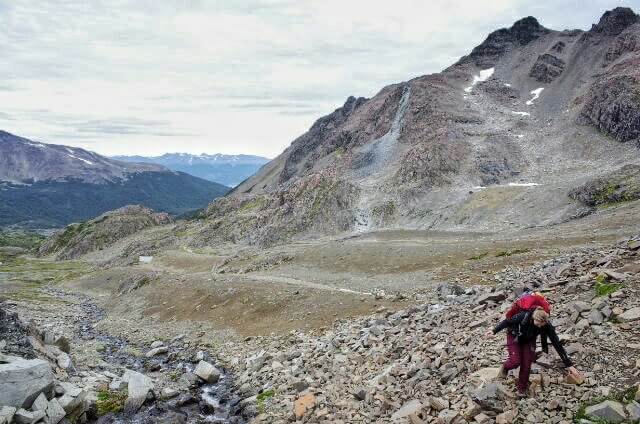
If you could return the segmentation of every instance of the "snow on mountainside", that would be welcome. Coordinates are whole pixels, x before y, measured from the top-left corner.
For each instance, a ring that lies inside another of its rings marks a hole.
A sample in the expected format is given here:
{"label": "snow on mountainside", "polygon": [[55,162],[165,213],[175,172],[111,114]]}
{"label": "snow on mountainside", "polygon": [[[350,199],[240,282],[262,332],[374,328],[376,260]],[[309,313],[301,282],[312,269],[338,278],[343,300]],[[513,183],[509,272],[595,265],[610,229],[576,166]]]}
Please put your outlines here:
{"label": "snow on mountainside", "polygon": [[184,172],[205,179],[232,187],[237,185],[260,169],[260,168],[270,160],[264,157],[249,155],[244,155],[204,154],[196,155],[184,153],[168,153],[163,155],[154,157],[136,156],[114,156],[113,158],[121,161],[141,163],[153,163],[161,165],[173,170]]}

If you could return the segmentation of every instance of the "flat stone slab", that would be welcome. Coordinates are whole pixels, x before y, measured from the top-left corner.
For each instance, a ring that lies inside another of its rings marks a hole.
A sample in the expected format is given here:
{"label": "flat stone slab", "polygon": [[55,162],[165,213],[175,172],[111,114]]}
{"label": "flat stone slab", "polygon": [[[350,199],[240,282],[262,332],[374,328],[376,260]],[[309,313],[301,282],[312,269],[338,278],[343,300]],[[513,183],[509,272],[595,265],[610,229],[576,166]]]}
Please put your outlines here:
{"label": "flat stone slab", "polygon": [[51,389],[54,384],[54,377],[49,363],[43,360],[37,359],[30,360],[20,359],[10,363],[0,364],[0,405],[5,406],[11,406],[17,408],[30,408],[37,397],[42,393]]}

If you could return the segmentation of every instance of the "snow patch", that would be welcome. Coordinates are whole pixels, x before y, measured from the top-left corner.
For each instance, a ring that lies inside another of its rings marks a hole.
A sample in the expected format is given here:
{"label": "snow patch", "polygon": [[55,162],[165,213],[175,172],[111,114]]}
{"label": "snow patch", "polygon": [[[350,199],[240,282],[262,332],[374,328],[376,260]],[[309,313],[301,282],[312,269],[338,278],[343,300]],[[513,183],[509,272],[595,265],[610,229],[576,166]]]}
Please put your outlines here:
{"label": "snow patch", "polygon": [[470,93],[473,88],[477,83],[486,81],[486,80],[492,76],[495,70],[495,68],[488,68],[490,69],[482,70],[480,71],[479,75],[475,75],[473,76],[473,80],[470,86],[467,87],[463,90],[467,93]]}
{"label": "snow patch", "polygon": [[505,83],[504,86],[509,87],[511,87],[511,84],[507,83]]}
{"label": "snow patch", "polygon": [[85,159],[81,158],[71,154],[66,155],[74,159],[79,160],[89,165],[94,165],[94,163]]}
{"label": "snow patch", "polygon": [[518,138],[522,138],[525,136],[522,134],[517,134],[516,137]]}
{"label": "snow patch", "polygon": [[530,182],[528,183],[508,183],[508,186],[515,187],[529,187],[538,186],[541,184]]}
{"label": "snow patch", "polygon": [[528,105],[532,105],[535,100],[538,99],[541,93],[544,89],[545,88],[542,87],[535,89],[530,92],[533,96],[533,98],[527,101],[526,104]]}
{"label": "snow patch", "polygon": [[513,114],[524,116],[530,116],[530,113],[528,112],[516,111],[512,111]]}

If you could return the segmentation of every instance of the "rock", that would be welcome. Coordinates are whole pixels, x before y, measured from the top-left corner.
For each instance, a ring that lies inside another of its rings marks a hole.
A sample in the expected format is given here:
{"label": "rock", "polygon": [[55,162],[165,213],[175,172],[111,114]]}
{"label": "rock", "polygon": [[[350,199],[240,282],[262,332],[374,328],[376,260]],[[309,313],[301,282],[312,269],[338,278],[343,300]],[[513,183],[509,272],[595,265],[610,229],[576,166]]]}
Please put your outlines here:
{"label": "rock", "polygon": [[131,370],[127,370],[123,376],[123,380],[127,381],[128,385],[128,395],[125,404],[124,411],[128,414],[134,414],[143,404],[146,400],[149,393],[155,387],[151,379],[143,374]]}
{"label": "rock", "polygon": [[164,346],[162,346],[154,348],[147,352],[145,356],[148,358],[152,357],[156,355],[163,354],[167,353],[169,351],[168,347]]}
{"label": "rock", "polygon": [[605,269],[601,272],[607,276],[612,279],[618,281],[623,281],[627,278],[626,277],[623,273],[619,273],[615,271],[607,269]]}
{"label": "rock", "polygon": [[203,380],[208,383],[215,383],[219,380],[220,376],[220,372],[211,364],[205,361],[200,361],[194,370],[194,374],[201,378]]}
{"label": "rock", "polygon": [[116,391],[121,391],[127,389],[128,385],[128,383],[127,382],[122,380],[122,379],[117,378],[117,379],[112,380],[109,385],[109,390]]}
{"label": "rock", "polygon": [[295,400],[294,405],[294,414],[297,419],[301,419],[306,413],[314,408],[316,404],[316,398],[312,393],[308,393]]}
{"label": "rock", "polygon": [[162,397],[165,399],[170,399],[177,396],[179,393],[179,391],[175,389],[166,387],[162,391]]}
{"label": "rock", "polygon": [[628,322],[635,321],[640,319],[640,307],[635,307],[626,311],[620,315],[619,314],[618,319],[624,322]]}
{"label": "rock", "polygon": [[164,342],[157,340],[152,343],[150,347],[153,349],[164,346]]}
{"label": "rock", "polygon": [[15,423],[20,424],[31,424],[35,423],[45,417],[46,414],[45,411],[28,411],[24,409],[20,409],[14,414],[14,419]]}
{"label": "rock", "polygon": [[49,403],[46,410],[46,417],[45,422],[48,424],[57,424],[65,417],[66,413],[56,398],[53,398]]}
{"label": "rock", "polygon": [[16,408],[7,406],[3,406],[1,407],[0,408],[0,424],[8,424],[12,422],[15,414],[17,410]]}
{"label": "rock", "polygon": [[640,403],[636,402],[637,401],[632,401],[626,406],[626,410],[628,415],[629,420],[633,423],[640,421]]}
{"label": "rock", "polygon": [[430,397],[429,399],[429,403],[431,408],[437,411],[441,411],[449,408],[449,401],[445,399],[440,398]]}
{"label": "rock", "polygon": [[581,301],[572,302],[570,306],[577,312],[580,313],[588,311],[592,308],[591,307],[589,303]]}
{"label": "rock", "polygon": [[44,333],[43,341],[45,345],[53,345],[58,347],[59,349],[68,354],[70,353],[70,342],[65,336],[57,334],[48,331]]}
{"label": "rock", "polygon": [[507,411],[505,412],[500,414],[496,416],[496,424],[511,424],[515,422],[517,417],[517,412],[513,411]]}
{"label": "rock", "polygon": [[588,318],[591,325],[599,325],[603,323],[604,319],[604,315],[597,309],[593,309],[590,313]]}
{"label": "rock", "polygon": [[48,400],[44,393],[41,393],[36,399],[31,407],[32,412],[33,411],[46,411],[46,409],[48,405]]}
{"label": "rock", "polygon": [[353,392],[354,397],[359,400],[362,401],[366,400],[368,392],[364,387],[360,387],[356,389]]}
{"label": "rock", "polygon": [[7,406],[12,406],[18,408],[29,408],[39,394],[52,390],[54,383],[54,379],[51,368],[48,362],[38,359],[28,360],[20,359],[7,364],[0,364],[0,405]]}
{"label": "rock", "polygon": [[495,291],[497,292],[492,292],[480,295],[478,298],[477,303],[479,304],[483,304],[491,302],[497,303],[498,302],[504,301],[506,298],[506,294],[502,291]]}
{"label": "rock", "polygon": [[565,382],[569,384],[577,385],[581,385],[585,382],[585,378],[582,374],[578,375],[571,374],[567,374],[565,378]]}
{"label": "rock", "polygon": [[614,423],[621,423],[625,421],[627,417],[623,405],[614,401],[608,400],[596,405],[590,406],[585,409],[585,414],[590,417],[599,418]]}
{"label": "rock", "polygon": [[416,399],[407,402],[403,404],[401,408],[394,413],[391,417],[392,420],[399,420],[413,414],[418,414],[422,410],[423,406],[421,402]]}
{"label": "rock", "polygon": [[72,367],[72,363],[70,356],[66,352],[61,352],[57,357],[57,363],[60,368],[66,370]]}
{"label": "rock", "polygon": [[251,371],[255,372],[261,369],[264,365],[267,359],[266,353],[265,351],[261,351],[250,357],[246,361],[247,368]]}

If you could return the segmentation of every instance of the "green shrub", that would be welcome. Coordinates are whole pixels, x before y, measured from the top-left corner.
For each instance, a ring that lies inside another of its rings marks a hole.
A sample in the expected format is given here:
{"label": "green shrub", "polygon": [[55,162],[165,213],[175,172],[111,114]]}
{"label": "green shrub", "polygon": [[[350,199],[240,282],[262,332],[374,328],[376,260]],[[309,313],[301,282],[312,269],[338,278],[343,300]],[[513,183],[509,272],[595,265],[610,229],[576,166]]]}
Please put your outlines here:
{"label": "green shrub", "polygon": [[109,413],[117,413],[123,410],[125,401],[127,397],[126,393],[122,392],[106,390],[98,391],[96,404],[97,408],[97,414],[100,416],[105,415]]}
{"label": "green shrub", "polygon": [[266,400],[274,396],[275,396],[275,390],[273,389],[269,389],[257,395],[257,408],[259,413],[261,413],[261,414],[265,412],[265,404]]}

